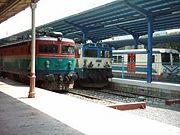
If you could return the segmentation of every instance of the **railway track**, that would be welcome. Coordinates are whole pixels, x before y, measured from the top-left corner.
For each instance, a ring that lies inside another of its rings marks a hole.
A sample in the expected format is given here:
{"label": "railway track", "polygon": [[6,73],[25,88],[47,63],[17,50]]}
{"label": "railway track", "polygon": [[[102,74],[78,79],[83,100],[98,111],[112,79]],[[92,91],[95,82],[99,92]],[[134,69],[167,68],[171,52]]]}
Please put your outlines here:
{"label": "railway track", "polygon": [[88,100],[94,102],[98,102],[106,105],[121,104],[126,103],[141,102],[145,102],[150,106],[155,106],[160,107],[161,105],[164,109],[165,101],[166,100],[158,98],[144,95],[138,94],[139,95],[132,93],[127,93],[120,91],[116,90],[100,89],[74,89],[68,92],[72,94],[72,96],[77,94],[77,98],[80,98],[84,100]]}
{"label": "railway track", "polygon": [[135,98],[138,96],[131,93],[128,93],[122,92],[115,90],[112,91],[105,89],[101,90],[100,91],[102,92],[115,95],[125,97],[131,98]]}
{"label": "railway track", "polygon": [[157,97],[149,95],[150,96],[138,93],[137,95],[137,93],[125,92],[120,91],[116,90],[112,90],[102,89],[104,90],[99,90],[105,93],[112,94],[119,96],[131,98],[136,98],[144,96],[142,97],[147,98],[158,98],[164,100],[166,100],[166,98],[161,97]]}
{"label": "railway track", "polygon": [[72,91],[68,91],[69,94],[71,94],[83,97],[89,99],[95,100],[107,103],[108,104],[115,104],[120,103],[118,102],[104,98],[101,97],[97,95],[95,96],[89,94],[81,93],[83,92]]}

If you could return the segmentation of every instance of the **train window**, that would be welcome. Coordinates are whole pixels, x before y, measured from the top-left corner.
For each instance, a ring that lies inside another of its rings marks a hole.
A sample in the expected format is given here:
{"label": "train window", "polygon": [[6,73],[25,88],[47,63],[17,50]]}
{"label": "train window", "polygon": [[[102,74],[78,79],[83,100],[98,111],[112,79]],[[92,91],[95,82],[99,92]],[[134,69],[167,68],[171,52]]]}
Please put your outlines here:
{"label": "train window", "polygon": [[97,57],[98,55],[97,50],[91,49],[87,49],[85,50],[84,51],[84,57]]}
{"label": "train window", "polygon": [[57,45],[49,44],[42,44],[40,45],[39,46],[39,53],[58,53],[58,46]]}
{"label": "train window", "polygon": [[105,51],[105,57],[107,58],[111,58],[111,54],[110,51]]}
{"label": "train window", "polygon": [[105,58],[105,51],[103,50],[101,51],[100,52],[100,56],[103,58]]}
{"label": "train window", "polygon": [[117,63],[117,56],[113,56],[113,63]]}
{"label": "train window", "polygon": [[107,51],[103,50],[101,51],[100,52],[100,56],[103,58],[110,58],[111,57],[110,52],[111,51]]}
{"label": "train window", "polygon": [[179,54],[172,54],[173,60],[174,65],[175,63],[179,64],[180,61]]}
{"label": "train window", "polygon": [[122,56],[118,56],[118,63],[122,63]]}
{"label": "train window", "polygon": [[166,62],[169,63],[170,61],[170,54],[168,53],[163,53],[161,54],[162,60],[162,62]]}
{"label": "train window", "polygon": [[155,63],[155,55],[152,55],[152,63]]}
{"label": "train window", "polygon": [[74,48],[75,50],[74,46],[62,46],[61,49],[62,55],[63,53],[74,54]]}

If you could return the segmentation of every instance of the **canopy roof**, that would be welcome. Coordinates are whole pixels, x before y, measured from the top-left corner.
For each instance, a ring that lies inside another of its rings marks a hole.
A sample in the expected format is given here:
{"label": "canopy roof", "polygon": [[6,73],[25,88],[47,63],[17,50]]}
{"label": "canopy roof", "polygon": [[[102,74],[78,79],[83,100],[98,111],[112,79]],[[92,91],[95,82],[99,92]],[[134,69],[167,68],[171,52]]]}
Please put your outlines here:
{"label": "canopy roof", "polygon": [[32,0],[0,0],[0,23],[4,22],[5,21],[11,17],[15,15],[21,11],[25,9],[30,5]]}
{"label": "canopy roof", "polygon": [[[167,35],[169,36],[165,35],[167,36],[162,36],[154,37],[153,40],[153,45],[161,43],[169,43],[176,42],[180,42],[180,35]],[[133,46],[134,44],[134,40],[132,39],[126,39],[122,40],[110,41],[102,42],[107,44],[111,47],[114,47],[116,49],[126,46]],[[138,44],[148,45],[147,44],[147,38],[141,38],[138,40]],[[163,49],[163,46],[162,47]]]}
{"label": "canopy roof", "polygon": [[[159,31],[180,28],[180,0],[117,0],[99,7],[95,8],[61,19],[54,21],[44,25],[39,26],[37,29],[42,29],[51,28],[55,31],[62,32],[65,37],[73,39],[77,38],[80,39],[84,38],[89,39],[96,42],[97,41],[105,39],[116,36],[128,35],[132,35],[136,37],[147,34],[148,30],[148,22],[151,21],[153,22],[153,31]],[[15,35],[19,36],[26,35],[30,31],[26,31]]]}
{"label": "canopy roof", "polygon": [[59,31],[63,33],[66,37],[73,38],[82,38],[83,34],[86,34],[86,38],[93,40],[100,40],[105,39],[116,36],[129,35],[129,34],[139,36],[147,34],[148,28],[147,30],[148,24],[147,26],[148,19],[152,19],[153,23],[153,27],[154,31],[159,31],[180,28],[180,0],[117,0],[105,5],[71,16],[61,19],[55,21],[41,26],[39,28],[51,27],[55,31]]}

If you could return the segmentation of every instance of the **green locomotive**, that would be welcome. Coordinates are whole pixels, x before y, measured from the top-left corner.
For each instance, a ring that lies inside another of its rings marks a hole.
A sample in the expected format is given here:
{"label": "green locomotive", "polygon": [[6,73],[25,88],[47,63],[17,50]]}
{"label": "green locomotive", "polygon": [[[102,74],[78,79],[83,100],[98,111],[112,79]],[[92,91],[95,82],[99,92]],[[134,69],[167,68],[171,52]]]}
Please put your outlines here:
{"label": "green locomotive", "polygon": [[[35,59],[36,63],[35,67],[36,71],[36,84],[41,87],[52,90],[66,90],[73,87],[74,81],[77,77],[74,73],[75,65],[75,57],[74,50],[75,44],[73,40],[60,37],[43,36],[41,37],[36,38],[36,57]],[[0,48],[0,71],[2,76],[5,77],[9,77],[17,79],[20,81],[25,82],[29,82],[30,62],[30,55],[31,39],[27,40],[11,43],[5,45],[1,45]]]}

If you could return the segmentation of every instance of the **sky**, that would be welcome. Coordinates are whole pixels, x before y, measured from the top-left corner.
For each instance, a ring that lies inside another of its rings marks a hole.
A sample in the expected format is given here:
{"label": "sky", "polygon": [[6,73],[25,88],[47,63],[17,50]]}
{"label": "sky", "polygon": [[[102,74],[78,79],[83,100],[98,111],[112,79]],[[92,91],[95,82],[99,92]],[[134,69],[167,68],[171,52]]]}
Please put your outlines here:
{"label": "sky", "polygon": [[[115,0],[41,0],[37,3],[36,14],[36,26],[37,26],[51,22],[65,17],[79,13],[98,6],[111,2]],[[31,10],[29,6],[28,8],[19,13],[13,17],[4,22],[0,24],[0,39],[26,30],[31,29]]]}

